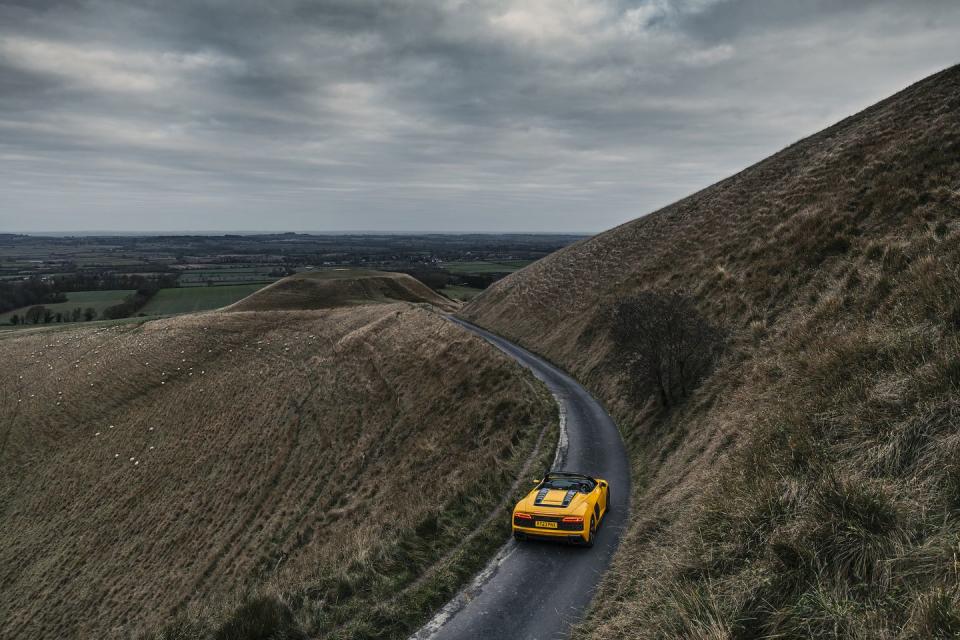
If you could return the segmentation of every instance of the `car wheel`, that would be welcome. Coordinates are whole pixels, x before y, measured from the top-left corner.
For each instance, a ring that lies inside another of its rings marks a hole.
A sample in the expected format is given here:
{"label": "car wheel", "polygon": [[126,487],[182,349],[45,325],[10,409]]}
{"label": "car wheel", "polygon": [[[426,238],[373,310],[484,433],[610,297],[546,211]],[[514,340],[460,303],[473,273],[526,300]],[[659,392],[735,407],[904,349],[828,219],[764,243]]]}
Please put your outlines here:
{"label": "car wheel", "polygon": [[519,532],[514,532],[513,535],[514,539],[519,542],[520,542],[526,539],[523,533]]}
{"label": "car wheel", "polygon": [[596,524],[594,519],[591,515],[589,530],[588,531],[588,537],[583,546],[590,547],[594,547],[594,540],[596,532]]}

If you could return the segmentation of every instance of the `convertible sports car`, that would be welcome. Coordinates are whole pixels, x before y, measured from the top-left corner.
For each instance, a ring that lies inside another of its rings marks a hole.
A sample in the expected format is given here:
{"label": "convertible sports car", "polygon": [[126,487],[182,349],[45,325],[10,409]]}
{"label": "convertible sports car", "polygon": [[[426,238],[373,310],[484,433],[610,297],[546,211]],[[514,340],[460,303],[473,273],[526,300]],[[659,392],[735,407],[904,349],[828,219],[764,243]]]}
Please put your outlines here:
{"label": "convertible sports car", "polygon": [[514,507],[512,524],[513,534],[517,540],[532,539],[543,539],[570,542],[587,546],[593,546],[595,534],[599,525],[609,510],[609,486],[607,481],[576,473],[550,472],[544,479],[535,481],[536,487]]}

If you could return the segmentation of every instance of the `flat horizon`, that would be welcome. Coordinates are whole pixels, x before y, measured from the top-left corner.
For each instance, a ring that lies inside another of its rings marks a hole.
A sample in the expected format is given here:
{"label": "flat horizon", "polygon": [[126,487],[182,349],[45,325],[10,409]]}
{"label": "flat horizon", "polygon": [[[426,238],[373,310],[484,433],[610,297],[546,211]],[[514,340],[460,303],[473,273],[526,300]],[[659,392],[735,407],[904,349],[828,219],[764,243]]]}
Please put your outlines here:
{"label": "flat horizon", "polygon": [[77,230],[55,231],[0,231],[0,235],[11,235],[37,237],[74,237],[135,236],[212,236],[247,235],[251,236],[268,235],[283,235],[288,234],[322,236],[351,235],[384,235],[407,236],[432,235],[448,236],[467,235],[487,235],[494,236],[513,235],[560,236],[591,236],[603,232],[603,229],[594,231],[489,231],[477,230],[455,231],[420,230],[330,230],[326,231],[314,230],[176,230],[165,231],[161,230],[126,231],[102,229],[81,231]]}

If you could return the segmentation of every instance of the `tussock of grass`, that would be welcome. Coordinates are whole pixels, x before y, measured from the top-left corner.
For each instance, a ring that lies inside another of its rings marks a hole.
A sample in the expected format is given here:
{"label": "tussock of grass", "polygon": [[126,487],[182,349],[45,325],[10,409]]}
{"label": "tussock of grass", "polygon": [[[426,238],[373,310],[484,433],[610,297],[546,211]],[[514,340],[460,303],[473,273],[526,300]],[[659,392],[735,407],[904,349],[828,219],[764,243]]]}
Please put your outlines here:
{"label": "tussock of grass", "polygon": [[259,597],[248,601],[239,607],[218,627],[213,635],[215,640],[306,640],[307,636],[296,624],[292,610],[287,604],[273,597]]}
{"label": "tussock of grass", "polygon": [[[936,75],[720,183],[663,210],[563,250],[494,285],[463,311],[470,319],[521,342],[577,373],[612,409],[633,455],[636,490],[631,528],[577,638],[887,638],[956,637],[960,580],[960,466],[960,224],[960,66]],[[663,417],[642,402],[628,402],[629,383],[602,325],[603,314],[623,296],[666,287],[694,292],[700,312],[730,332],[730,347],[714,372],[684,404]]]}

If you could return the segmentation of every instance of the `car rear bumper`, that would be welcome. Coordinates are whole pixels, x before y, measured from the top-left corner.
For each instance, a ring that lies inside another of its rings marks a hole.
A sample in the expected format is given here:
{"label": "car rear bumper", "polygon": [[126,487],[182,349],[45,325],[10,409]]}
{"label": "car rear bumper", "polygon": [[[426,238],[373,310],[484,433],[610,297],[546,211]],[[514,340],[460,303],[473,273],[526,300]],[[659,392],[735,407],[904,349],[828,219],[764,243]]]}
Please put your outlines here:
{"label": "car rear bumper", "polygon": [[528,527],[524,527],[513,525],[513,535],[517,538],[556,541],[565,541],[577,543],[583,543],[586,539],[583,531],[557,530]]}

